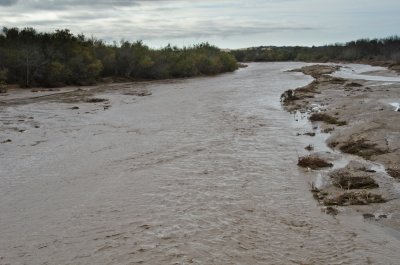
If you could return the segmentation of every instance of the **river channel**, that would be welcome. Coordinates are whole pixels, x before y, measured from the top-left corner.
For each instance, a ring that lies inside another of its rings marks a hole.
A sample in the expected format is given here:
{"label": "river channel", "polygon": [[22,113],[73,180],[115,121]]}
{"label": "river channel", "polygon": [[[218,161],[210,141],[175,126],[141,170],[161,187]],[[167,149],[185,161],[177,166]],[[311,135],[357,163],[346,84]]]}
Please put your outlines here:
{"label": "river channel", "polygon": [[[313,173],[296,166],[298,156],[307,153],[304,147],[312,142],[310,137],[296,135],[312,128],[307,120],[294,116],[282,109],[279,98],[283,91],[300,87],[312,81],[310,77],[297,73],[284,71],[305,65],[301,63],[253,63],[247,68],[220,76],[158,82],[132,83],[133,88],[138,86],[152,92],[151,96],[139,97],[122,92],[117,88],[105,90],[95,96],[108,99],[110,107],[106,109],[99,103],[72,103],[46,100],[0,106],[2,133],[0,141],[13,140],[0,145],[0,264],[314,264],[398,264],[400,257],[400,240],[384,228],[365,221],[360,215],[350,214],[333,217],[324,213],[309,191]],[[329,150],[324,144],[312,143],[323,152]]]}

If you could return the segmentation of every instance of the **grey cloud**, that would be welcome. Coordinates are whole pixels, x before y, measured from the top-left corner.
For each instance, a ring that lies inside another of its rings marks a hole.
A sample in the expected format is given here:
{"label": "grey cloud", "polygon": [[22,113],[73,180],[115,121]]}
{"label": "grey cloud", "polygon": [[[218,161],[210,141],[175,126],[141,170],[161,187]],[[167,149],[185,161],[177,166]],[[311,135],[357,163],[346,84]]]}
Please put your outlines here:
{"label": "grey cloud", "polygon": [[163,23],[154,20],[144,25],[131,26],[133,25],[127,21],[116,21],[119,26],[110,27],[106,27],[101,31],[95,33],[101,37],[105,37],[108,32],[113,32],[114,37],[129,39],[133,40],[136,39],[150,40],[161,39],[169,39],[192,38],[198,39],[203,38],[218,37],[247,36],[255,34],[268,34],[272,32],[289,32],[310,31],[316,28],[302,26],[290,25],[278,25],[257,21],[244,21],[239,24],[229,24],[224,21],[216,21],[212,22],[202,21],[198,21],[190,27],[186,27],[178,23],[162,21],[165,23]]}
{"label": "grey cloud", "polygon": [[[156,2],[163,1],[167,2],[169,0],[108,0],[57,0],[59,1],[53,0],[25,0],[27,1],[20,2],[20,6],[30,9],[54,10],[61,9],[66,9],[80,7],[88,7],[92,8],[109,7],[135,6],[142,3],[151,2]],[[19,0],[0,0],[1,1],[9,2],[10,1],[15,2]]]}
{"label": "grey cloud", "polygon": [[17,3],[19,1],[17,0],[0,0],[0,6],[11,6]]}

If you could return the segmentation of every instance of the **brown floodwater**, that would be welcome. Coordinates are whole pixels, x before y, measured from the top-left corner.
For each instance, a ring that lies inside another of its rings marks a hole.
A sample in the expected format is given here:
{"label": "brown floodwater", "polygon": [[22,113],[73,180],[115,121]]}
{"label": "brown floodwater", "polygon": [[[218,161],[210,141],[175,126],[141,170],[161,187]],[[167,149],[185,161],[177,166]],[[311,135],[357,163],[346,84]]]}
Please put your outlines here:
{"label": "brown floodwater", "polygon": [[255,63],[234,73],[194,79],[131,84],[133,90],[138,87],[151,91],[152,96],[140,97],[121,92],[117,87],[102,91],[97,97],[109,99],[110,109],[104,109],[102,103],[65,103],[43,100],[17,105],[0,106],[1,142],[9,139],[13,141],[0,144],[0,264],[398,264],[400,257],[400,243],[396,232],[364,220],[360,214],[350,212],[335,218],[322,212],[309,190],[309,184],[318,173],[305,171],[296,166],[298,156],[306,153],[305,146],[313,142],[318,151],[329,151],[322,139],[296,135],[312,129],[306,118],[290,114],[282,109],[278,98],[283,91],[305,85],[311,81],[311,77],[283,71],[304,65],[300,63]]}

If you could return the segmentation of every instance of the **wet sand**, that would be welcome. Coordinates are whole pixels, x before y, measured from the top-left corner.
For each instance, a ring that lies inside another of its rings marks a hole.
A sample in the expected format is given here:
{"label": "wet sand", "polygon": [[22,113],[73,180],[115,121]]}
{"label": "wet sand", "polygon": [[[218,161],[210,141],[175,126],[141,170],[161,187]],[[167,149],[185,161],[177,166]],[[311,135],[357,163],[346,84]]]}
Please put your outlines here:
{"label": "wet sand", "polygon": [[[345,124],[340,126],[326,122],[314,122],[317,134],[327,130],[326,142],[333,150],[337,152],[343,161],[341,167],[346,177],[372,177],[379,187],[375,189],[365,188],[359,188],[349,189],[345,187],[334,188],[332,184],[333,180],[328,176],[333,170],[321,174],[318,189],[333,196],[350,190],[375,193],[382,195],[388,202],[381,204],[371,204],[367,206],[352,206],[352,208],[370,218],[372,222],[382,224],[400,231],[400,181],[389,174],[390,169],[398,170],[400,163],[400,112],[396,112],[396,103],[400,101],[400,76],[396,73],[385,68],[354,64],[344,65],[326,65],[309,66],[299,70],[308,75],[312,75],[315,79],[313,86],[298,90],[297,94],[299,98],[292,101],[288,101],[287,108],[292,111],[296,110],[302,112],[307,116],[317,113],[324,113]],[[354,170],[354,166],[344,167],[352,161],[352,165],[357,164],[358,169]],[[329,74],[334,77],[329,79]]]}
{"label": "wet sand", "polygon": [[[315,136],[299,135],[313,130],[313,126],[303,114],[292,115],[282,108],[279,99],[283,91],[306,85],[313,79],[300,73],[285,71],[305,65],[300,63],[255,63],[234,73],[205,78],[97,87],[58,96],[33,97],[30,92],[15,99],[11,94],[0,98],[1,141],[12,140],[0,145],[0,264],[396,264],[400,258],[398,232],[365,220],[362,214],[349,209],[335,217],[326,214],[310,192],[310,183],[326,171],[310,171],[297,167],[297,157],[308,153],[304,146],[314,142],[315,152],[329,152],[335,168],[341,167],[344,161],[337,152],[328,148],[324,142],[329,135],[322,133]],[[108,99],[104,102],[88,103],[88,98]]]}

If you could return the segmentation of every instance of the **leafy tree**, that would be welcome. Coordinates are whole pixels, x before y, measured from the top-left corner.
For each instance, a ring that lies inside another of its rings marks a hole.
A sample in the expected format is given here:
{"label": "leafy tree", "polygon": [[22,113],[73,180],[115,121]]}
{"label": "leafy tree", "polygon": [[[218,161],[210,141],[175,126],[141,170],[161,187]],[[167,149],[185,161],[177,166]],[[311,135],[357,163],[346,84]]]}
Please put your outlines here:
{"label": "leafy tree", "polygon": [[171,45],[159,50],[152,50],[141,41],[134,42],[122,41],[119,46],[115,43],[110,45],[94,38],[87,39],[83,34],[77,35],[72,34],[68,29],[57,30],[52,33],[40,33],[32,28],[25,28],[21,30],[17,28],[4,28],[0,33],[0,69],[7,69],[2,72],[2,80],[6,80],[11,83],[17,83],[24,87],[39,86],[49,87],[70,84],[81,85],[92,84],[102,77],[123,77],[133,79],[155,79],[215,74],[230,71],[237,69],[237,64],[235,59],[232,55],[222,52],[218,48],[205,43],[180,49]]}

